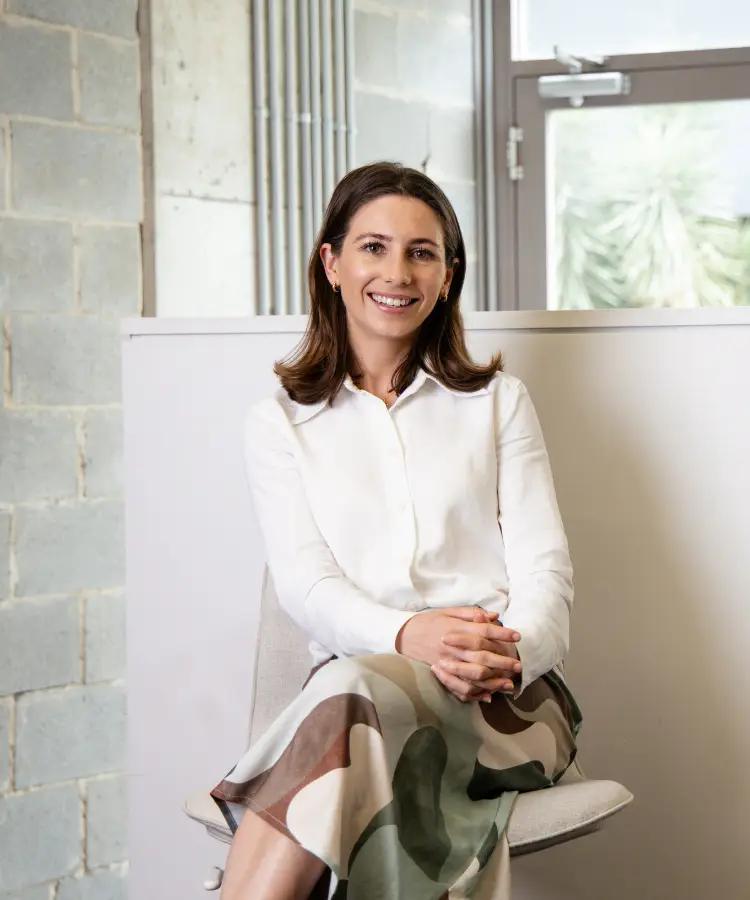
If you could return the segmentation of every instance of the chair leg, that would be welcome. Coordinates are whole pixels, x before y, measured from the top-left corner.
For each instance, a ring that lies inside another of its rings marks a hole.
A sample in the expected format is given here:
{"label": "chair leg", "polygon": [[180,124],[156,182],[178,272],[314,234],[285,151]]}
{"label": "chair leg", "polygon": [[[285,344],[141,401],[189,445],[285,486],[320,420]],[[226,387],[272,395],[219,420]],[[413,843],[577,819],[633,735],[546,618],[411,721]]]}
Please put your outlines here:
{"label": "chair leg", "polygon": [[221,868],[216,867],[212,867],[208,875],[204,881],[203,886],[206,891],[215,891],[220,889],[222,883],[224,872]]}

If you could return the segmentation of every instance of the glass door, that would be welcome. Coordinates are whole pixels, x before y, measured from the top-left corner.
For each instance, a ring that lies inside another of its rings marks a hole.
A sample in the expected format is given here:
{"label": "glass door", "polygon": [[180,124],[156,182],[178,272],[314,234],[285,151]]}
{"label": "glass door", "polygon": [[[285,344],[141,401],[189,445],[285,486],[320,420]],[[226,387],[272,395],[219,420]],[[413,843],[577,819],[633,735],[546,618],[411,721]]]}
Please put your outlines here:
{"label": "glass door", "polygon": [[[542,96],[567,91],[576,80],[555,83],[552,89],[540,79],[546,73],[559,75],[566,70],[556,62],[516,64],[512,96],[514,126],[508,154],[516,164],[509,177],[514,181],[516,309],[600,309],[750,305],[750,53],[744,51],[712,51],[712,61],[695,66],[693,53],[657,54],[649,67],[647,57],[616,57],[602,65],[582,63],[583,73],[621,73],[624,93],[585,98],[580,106],[564,96]],[[617,86],[616,78],[607,78],[608,90]]]}

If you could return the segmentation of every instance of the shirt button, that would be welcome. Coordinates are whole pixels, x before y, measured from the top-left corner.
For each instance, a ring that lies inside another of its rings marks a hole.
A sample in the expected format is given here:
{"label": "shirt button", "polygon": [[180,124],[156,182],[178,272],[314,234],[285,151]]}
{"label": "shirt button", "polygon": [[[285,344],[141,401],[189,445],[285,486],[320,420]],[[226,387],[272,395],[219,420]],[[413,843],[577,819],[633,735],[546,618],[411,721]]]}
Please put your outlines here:
{"label": "shirt button", "polygon": [[408,605],[408,610],[414,612],[415,612],[419,611],[420,607],[420,605],[416,603],[411,603],[409,604]]}

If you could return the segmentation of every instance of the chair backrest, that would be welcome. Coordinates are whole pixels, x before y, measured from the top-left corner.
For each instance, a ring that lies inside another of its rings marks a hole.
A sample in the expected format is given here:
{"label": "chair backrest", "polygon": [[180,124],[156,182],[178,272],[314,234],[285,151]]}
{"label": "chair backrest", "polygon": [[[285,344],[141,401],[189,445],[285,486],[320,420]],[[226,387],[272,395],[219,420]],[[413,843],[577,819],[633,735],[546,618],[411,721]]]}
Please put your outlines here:
{"label": "chair backrest", "polygon": [[312,661],[308,647],[309,638],[280,606],[270,574],[266,568],[262,583],[260,617],[256,647],[255,674],[250,720],[250,744],[257,740],[277,717],[298,695],[311,669]]}

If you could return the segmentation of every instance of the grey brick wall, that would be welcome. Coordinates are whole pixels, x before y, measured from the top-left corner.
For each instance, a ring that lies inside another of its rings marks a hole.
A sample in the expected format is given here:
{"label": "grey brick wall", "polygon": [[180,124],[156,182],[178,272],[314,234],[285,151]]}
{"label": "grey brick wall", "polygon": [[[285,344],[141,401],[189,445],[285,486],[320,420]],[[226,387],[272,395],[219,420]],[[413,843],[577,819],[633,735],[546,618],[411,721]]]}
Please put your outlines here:
{"label": "grey brick wall", "polygon": [[[75,300],[73,262],[74,238],[72,224],[64,222],[41,222],[30,220],[6,218],[0,220],[0,309],[30,312],[73,313]],[[29,253],[28,247],[34,247],[33,255]]]}
{"label": "grey brick wall", "polygon": [[6,792],[10,785],[10,734],[11,730],[10,709],[10,703],[7,699],[0,702],[0,793]]}
{"label": "grey brick wall", "polygon": [[141,313],[140,223],[142,212],[139,58],[135,0],[0,0],[0,527],[0,900],[119,900],[126,895],[124,647],[125,618],[118,318]]}
{"label": "grey brick wall", "polygon": [[136,222],[141,218],[141,176],[139,142],[135,135],[57,124],[17,121],[11,130],[11,151],[13,158],[11,185],[15,204],[19,212],[37,216],[59,217],[74,216],[78,219],[109,221]]}
{"label": "grey brick wall", "polygon": [[86,855],[89,863],[92,867],[107,865],[123,859],[127,855],[126,836],[127,832],[126,811],[126,793],[127,783],[125,777],[114,776],[90,780],[88,785],[87,800],[88,821]]}
{"label": "grey brick wall", "polygon": [[[5,209],[6,203],[6,173],[7,169],[6,162],[6,145],[8,142],[8,132],[3,122],[0,122],[0,210]],[[0,309],[2,308],[2,304],[0,304]]]}
{"label": "grey brick wall", "polygon": [[51,885],[41,885],[22,890],[20,892],[4,893],[0,895],[0,900],[52,900],[51,893]]}
{"label": "grey brick wall", "polygon": [[75,783],[29,792],[15,792],[0,798],[0,845],[3,849],[2,879],[0,883],[0,890],[12,891],[31,886],[29,882],[42,883],[73,874],[81,869],[82,859],[83,806],[79,788]]}
{"label": "grey brick wall", "polygon": [[121,688],[113,685],[96,685],[84,687],[74,686],[61,689],[24,694],[16,703],[16,786],[29,787],[118,771],[123,767],[125,755],[125,697]]}
{"label": "grey brick wall", "polygon": [[475,149],[475,108],[472,0],[355,0],[355,72],[356,164],[385,159],[394,160],[424,171],[441,185],[456,209],[467,246],[468,272],[462,299],[466,310],[476,307],[476,241],[477,219]]}

